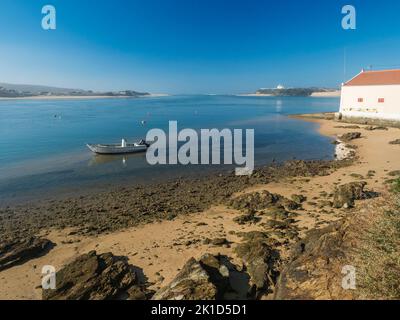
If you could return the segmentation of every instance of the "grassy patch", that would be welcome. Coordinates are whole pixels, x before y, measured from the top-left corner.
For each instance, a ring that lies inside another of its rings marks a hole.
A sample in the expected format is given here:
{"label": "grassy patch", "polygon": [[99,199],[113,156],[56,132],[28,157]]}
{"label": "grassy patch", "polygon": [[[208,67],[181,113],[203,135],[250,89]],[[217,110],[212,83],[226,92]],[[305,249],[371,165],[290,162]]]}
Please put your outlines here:
{"label": "grassy patch", "polygon": [[396,195],[400,194],[400,178],[398,178],[392,181],[392,186],[391,188],[392,192],[396,194]]}
{"label": "grassy patch", "polygon": [[[360,250],[361,264],[357,282],[362,293],[366,298],[379,299],[400,299],[400,203],[398,199],[396,204],[392,210],[385,212],[371,228]],[[399,199],[400,185],[400,179],[397,179],[397,183],[393,187],[394,196]]]}

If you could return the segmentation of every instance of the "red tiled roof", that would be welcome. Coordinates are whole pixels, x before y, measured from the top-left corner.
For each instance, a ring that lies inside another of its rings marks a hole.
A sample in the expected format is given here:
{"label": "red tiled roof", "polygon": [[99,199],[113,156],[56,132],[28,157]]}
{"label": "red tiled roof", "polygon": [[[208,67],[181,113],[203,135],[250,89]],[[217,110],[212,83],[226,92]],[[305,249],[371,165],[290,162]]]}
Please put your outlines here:
{"label": "red tiled roof", "polygon": [[400,85],[400,70],[382,70],[380,71],[364,71],[355,77],[344,84],[346,86],[356,86],[379,85]]}

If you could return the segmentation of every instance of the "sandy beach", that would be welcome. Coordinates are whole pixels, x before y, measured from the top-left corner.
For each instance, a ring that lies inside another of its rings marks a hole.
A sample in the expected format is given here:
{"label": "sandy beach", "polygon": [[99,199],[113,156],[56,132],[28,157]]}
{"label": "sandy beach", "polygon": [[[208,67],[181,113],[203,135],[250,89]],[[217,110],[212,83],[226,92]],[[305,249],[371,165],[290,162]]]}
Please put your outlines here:
{"label": "sandy beach", "polygon": [[310,96],[313,97],[340,97],[341,95],[341,91],[339,90],[335,91],[319,92],[315,92]]}
{"label": "sandy beach", "polygon": [[[260,216],[259,223],[238,224],[236,219],[244,213],[223,203],[216,202],[207,209],[183,215],[178,214],[170,220],[160,219],[152,223],[143,223],[136,226],[92,236],[75,233],[75,229],[70,227],[46,230],[41,230],[38,234],[56,243],[55,247],[46,255],[0,272],[0,299],[41,299],[40,283],[42,265],[52,265],[59,269],[82,254],[95,250],[99,253],[111,252],[115,255],[127,257],[129,263],[140,268],[150,284],[150,289],[156,291],[170,282],[189,259],[193,257],[197,259],[206,253],[215,254],[219,253],[232,258],[233,263],[240,266],[241,262],[233,250],[242,240],[239,234],[254,231],[266,231],[262,223],[268,221],[267,216]],[[299,210],[292,210],[296,215],[294,226],[299,235],[291,238],[276,236],[277,246],[283,261],[287,258],[294,243],[305,236],[306,232],[313,229],[319,229],[350,214],[346,210],[333,208],[328,205],[330,195],[338,184],[344,184],[362,179],[368,182],[366,189],[383,194],[387,193],[387,186],[385,182],[388,178],[388,172],[398,170],[399,146],[388,143],[400,138],[400,129],[391,128],[384,130],[367,130],[362,126],[350,128],[343,124],[329,120],[299,117],[304,120],[318,123],[320,133],[335,139],[343,134],[357,131],[362,133],[361,138],[351,141],[357,157],[351,164],[339,167],[327,174],[303,177],[284,177],[275,181],[267,181],[254,183],[233,194],[233,198],[262,191],[278,194],[289,199],[295,194],[300,194],[308,199]],[[355,210],[359,210],[366,204],[379,200],[371,199],[357,202]],[[212,239],[226,239],[219,242]]]}

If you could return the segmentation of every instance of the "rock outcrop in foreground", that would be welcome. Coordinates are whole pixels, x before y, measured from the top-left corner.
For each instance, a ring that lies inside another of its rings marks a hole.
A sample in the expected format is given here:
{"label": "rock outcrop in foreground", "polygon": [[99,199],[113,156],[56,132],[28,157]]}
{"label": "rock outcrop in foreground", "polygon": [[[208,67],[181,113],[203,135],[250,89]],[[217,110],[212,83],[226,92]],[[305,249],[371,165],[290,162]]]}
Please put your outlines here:
{"label": "rock outcrop in foreground", "polygon": [[209,254],[204,255],[198,260],[193,258],[188,261],[172,282],[165,287],[156,292],[152,299],[155,300],[209,300],[242,299],[255,299],[265,293],[271,293],[277,276],[277,263],[279,259],[278,253],[268,244],[269,239],[263,232],[253,232],[240,235],[246,240],[235,248],[236,255],[243,261],[243,267],[238,270],[234,265],[230,263],[229,258],[221,255],[214,256]]}
{"label": "rock outcrop in foreground", "polygon": [[56,273],[56,290],[42,290],[42,296],[44,300],[94,300],[117,299],[131,299],[133,300],[146,299],[146,294],[139,285],[139,280],[133,268],[123,258],[115,257],[112,253],[108,253],[97,255],[95,251],[92,251],[87,254],[82,255],[72,262]]}
{"label": "rock outcrop in foreground", "polygon": [[336,189],[334,193],[333,207],[338,208],[350,208],[354,206],[356,200],[360,200],[365,199],[368,195],[364,192],[364,188],[368,183],[361,181],[359,182],[353,182],[339,186]]}
{"label": "rock outcrop in foreground", "polygon": [[154,300],[208,300],[223,299],[226,293],[232,290],[229,279],[230,271],[224,262],[222,256],[214,256],[206,253],[199,261],[193,258],[189,260],[171,283],[165,287],[160,289],[152,298]]}
{"label": "rock outcrop in foreground", "polygon": [[0,271],[22,264],[34,258],[40,257],[48,252],[54,245],[51,241],[35,237],[31,237],[24,240],[19,241],[0,243]]}
{"label": "rock outcrop in foreground", "polygon": [[270,292],[274,285],[278,274],[277,269],[277,265],[279,261],[279,256],[278,251],[274,250],[267,235],[265,233],[256,231],[243,234],[242,236],[246,242],[241,243],[235,248],[235,252],[239,258],[241,258],[250,277],[250,290],[247,295],[250,297],[256,298],[261,294]]}
{"label": "rock outcrop in foreground", "polygon": [[330,225],[323,229],[313,231],[303,240],[298,243],[294,249],[289,262],[283,269],[277,283],[274,298],[278,300],[285,300],[302,299],[300,300],[329,299],[337,298],[344,299],[351,299],[353,292],[344,290],[341,286],[342,282],[342,276],[341,271],[344,266],[349,264],[349,259],[348,254],[352,245],[350,233],[351,224],[346,220],[341,220]]}

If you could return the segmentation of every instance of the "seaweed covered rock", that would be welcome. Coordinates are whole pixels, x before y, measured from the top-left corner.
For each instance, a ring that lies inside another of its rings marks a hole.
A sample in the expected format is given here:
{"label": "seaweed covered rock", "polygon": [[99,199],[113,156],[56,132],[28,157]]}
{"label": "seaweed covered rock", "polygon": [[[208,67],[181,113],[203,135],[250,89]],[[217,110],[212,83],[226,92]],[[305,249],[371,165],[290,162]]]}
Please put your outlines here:
{"label": "seaweed covered rock", "polygon": [[146,299],[145,293],[139,285],[139,280],[132,266],[129,265],[125,259],[114,256],[112,253],[108,253],[97,255],[95,251],[92,251],[87,254],[82,255],[56,273],[56,289],[42,290],[42,296],[44,300],[95,300],[118,299]]}
{"label": "seaweed covered rock", "polygon": [[361,181],[359,182],[353,182],[336,187],[334,194],[333,207],[338,208],[349,208],[354,206],[355,200],[360,200],[365,198],[366,196],[364,192],[364,188],[368,183]]}
{"label": "seaweed covered rock", "polygon": [[5,242],[0,244],[0,271],[10,268],[14,266],[22,264],[25,262],[43,255],[47,253],[54,245],[51,241],[35,237],[31,237],[23,240],[9,242]]}
{"label": "seaweed covered rock", "polygon": [[249,213],[233,218],[235,219],[232,220],[240,225],[250,224],[254,224],[258,223],[261,219],[255,215],[256,214],[251,212]]}
{"label": "seaweed covered rock", "polygon": [[302,195],[294,194],[291,197],[292,200],[298,204],[300,204],[306,201],[307,199],[308,198]]}
{"label": "seaweed covered rock", "polygon": [[359,132],[352,132],[344,134],[340,137],[340,141],[341,140],[345,142],[348,142],[353,140],[361,138],[361,135],[363,135]]}
{"label": "seaweed covered rock", "polygon": [[228,205],[238,210],[243,210],[256,211],[277,206],[282,206],[289,210],[293,210],[297,209],[301,207],[301,205],[292,200],[286,198],[278,194],[274,194],[267,191],[260,192],[256,192],[242,195],[229,201]]}
{"label": "seaweed covered rock", "polygon": [[262,211],[262,214],[267,216],[275,220],[284,220],[288,218],[291,214],[291,213],[286,210],[285,209],[283,206],[278,206],[276,207],[272,207]]}

